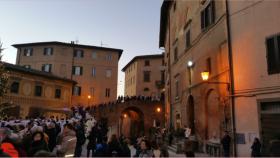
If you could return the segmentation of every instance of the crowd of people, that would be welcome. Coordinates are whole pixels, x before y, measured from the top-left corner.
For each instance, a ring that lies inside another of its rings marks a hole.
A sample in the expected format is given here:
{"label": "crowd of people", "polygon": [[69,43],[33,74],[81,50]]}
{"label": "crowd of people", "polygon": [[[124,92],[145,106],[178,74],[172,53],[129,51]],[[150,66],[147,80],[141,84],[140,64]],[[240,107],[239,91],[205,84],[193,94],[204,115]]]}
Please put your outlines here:
{"label": "crowd of people", "polygon": [[[7,119],[1,120],[0,127],[0,157],[77,157],[125,157],[168,157],[167,148],[157,142],[150,142],[148,138],[144,136],[140,136],[135,139],[127,138],[123,136],[118,137],[114,134],[108,138],[107,134],[108,132],[107,122],[102,120],[96,121],[94,117],[89,114],[87,110],[81,107],[72,107],[72,116],[68,118],[60,118],[52,116],[48,118],[41,117],[39,118],[13,119],[11,120]],[[86,153],[86,155],[82,155],[82,153]],[[88,150],[85,152],[82,150]]]}

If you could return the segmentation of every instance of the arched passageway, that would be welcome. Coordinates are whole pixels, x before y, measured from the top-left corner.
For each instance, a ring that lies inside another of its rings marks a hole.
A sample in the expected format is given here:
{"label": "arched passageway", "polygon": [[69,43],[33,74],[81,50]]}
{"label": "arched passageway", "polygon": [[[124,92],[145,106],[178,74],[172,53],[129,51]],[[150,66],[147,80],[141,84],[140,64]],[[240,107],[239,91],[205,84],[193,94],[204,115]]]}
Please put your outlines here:
{"label": "arched passageway", "polygon": [[142,135],[144,132],[144,116],[143,112],[139,109],[135,107],[129,107],[125,109],[121,112],[120,121],[120,130],[121,134],[122,134],[126,137],[133,137]]}

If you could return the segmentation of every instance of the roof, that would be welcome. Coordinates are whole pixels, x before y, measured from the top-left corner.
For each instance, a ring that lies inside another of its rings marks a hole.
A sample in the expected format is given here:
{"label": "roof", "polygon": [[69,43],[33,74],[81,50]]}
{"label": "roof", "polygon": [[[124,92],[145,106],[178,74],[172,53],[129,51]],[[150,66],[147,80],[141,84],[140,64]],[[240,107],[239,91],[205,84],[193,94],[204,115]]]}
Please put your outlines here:
{"label": "roof", "polygon": [[168,17],[169,7],[173,1],[168,0],[164,0],[162,5],[161,8],[160,22],[160,26],[159,41],[159,47],[164,47],[164,45],[166,37],[165,38],[166,34],[166,31],[167,27]]}
{"label": "roof", "polygon": [[136,56],[126,65],[125,66],[122,70],[124,72],[128,66],[132,64],[134,62],[139,59],[153,59],[158,58],[162,58],[165,56],[162,54],[153,54],[149,55],[146,55]]}
{"label": "roof", "polygon": [[112,48],[106,47],[102,47],[90,45],[75,44],[62,42],[56,41],[50,41],[46,42],[40,42],[28,43],[16,44],[12,45],[13,47],[18,48],[31,46],[35,46],[50,45],[58,45],[72,47],[84,48],[97,49],[111,51],[115,51],[119,53],[119,58],[121,57],[123,50],[121,49]]}
{"label": "roof", "polygon": [[50,73],[46,72],[33,69],[23,67],[23,66],[11,64],[10,63],[2,62],[6,70],[15,71],[29,74],[38,76],[43,77],[45,77],[49,79],[62,80],[62,81],[71,82],[74,84],[78,83],[77,82],[73,80],[56,76]]}

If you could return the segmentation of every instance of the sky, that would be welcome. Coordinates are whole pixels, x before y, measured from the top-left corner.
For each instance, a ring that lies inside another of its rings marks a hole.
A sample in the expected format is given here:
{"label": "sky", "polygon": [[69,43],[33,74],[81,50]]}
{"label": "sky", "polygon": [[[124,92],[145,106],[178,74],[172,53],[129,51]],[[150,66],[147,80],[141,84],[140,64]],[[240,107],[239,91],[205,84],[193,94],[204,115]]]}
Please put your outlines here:
{"label": "sky", "polygon": [[101,41],[104,47],[110,47],[124,49],[123,54],[119,62],[119,68],[118,95],[124,94],[124,73],[120,71],[135,55],[155,54],[162,53],[158,46],[159,36],[160,8],[163,0],[46,0],[0,0],[0,39],[5,49],[3,53],[3,60],[10,63],[15,63],[16,59],[16,49],[11,46],[12,44],[19,43],[53,41],[69,42],[78,40],[80,44],[86,44],[90,45],[101,46]]}

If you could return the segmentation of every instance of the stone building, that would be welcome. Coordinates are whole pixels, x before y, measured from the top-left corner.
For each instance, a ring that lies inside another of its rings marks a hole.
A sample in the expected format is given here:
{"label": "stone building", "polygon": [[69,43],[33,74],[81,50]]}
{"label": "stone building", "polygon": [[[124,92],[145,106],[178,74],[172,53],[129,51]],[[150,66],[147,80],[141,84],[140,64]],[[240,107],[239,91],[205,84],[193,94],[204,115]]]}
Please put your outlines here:
{"label": "stone building", "polygon": [[122,70],[125,74],[125,96],[147,96],[160,97],[163,92],[164,84],[164,71],[165,71],[163,63],[164,63],[163,58],[163,54],[155,54],[153,55],[147,55],[137,56],[132,59]]}
{"label": "stone building", "polygon": [[[277,139],[280,132],[279,125],[280,115],[279,111],[280,107],[279,89],[280,83],[279,75],[280,71],[279,28],[280,20],[275,15],[279,15],[280,2],[276,1],[263,1],[255,0],[245,1],[215,0],[201,0],[197,1],[164,1],[161,10],[160,39],[159,46],[165,48],[166,77],[165,91],[166,98],[167,124],[178,128],[184,125],[191,127],[196,138],[198,140],[202,150],[206,151],[205,147],[211,143],[218,143],[224,130],[229,130],[230,134],[233,139],[232,146],[232,154],[238,156],[250,156],[251,150],[250,148],[255,137],[260,138],[263,145],[262,151],[264,155],[269,155],[269,148],[271,140]],[[201,76],[203,73],[204,81]]]}
{"label": "stone building", "polygon": [[[280,1],[261,1],[256,0],[252,1],[229,1],[229,15],[231,39],[233,62],[233,73],[235,96],[235,111],[236,133],[243,140],[237,143],[237,152],[238,156],[250,156],[250,148],[253,142],[254,137],[260,138],[262,145],[262,154],[265,156],[269,156],[270,152],[269,151],[270,141],[274,139],[280,138],[280,26],[280,20],[276,15],[280,15]],[[277,157],[280,155],[273,155]]]}
{"label": "stone building", "polygon": [[[166,80],[165,86],[167,126],[172,127],[176,129],[185,127],[190,127],[192,131],[199,143],[200,150],[206,151],[205,147],[211,143],[219,143],[224,130],[231,130],[230,103],[230,88],[228,84],[230,81],[230,71],[228,59],[228,52],[226,16],[226,8],[225,1],[164,1],[161,8],[160,37],[159,42],[159,46],[165,48]],[[208,72],[208,82],[202,81],[201,72]]]}
{"label": "stone building", "polygon": [[[9,81],[7,94],[0,99],[1,109],[1,115],[6,115],[9,117],[24,117],[29,116],[33,117],[44,116],[50,116],[52,115],[61,117],[62,115],[64,118],[71,106],[71,100],[72,86],[77,83],[72,80],[52,75],[52,74],[28,68],[25,68],[22,66],[4,63],[4,68],[8,71],[9,77]],[[9,109],[5,110],[6,106]]]}
{"label": "stone building", "polygon": [[39,42],[35,43],[15,44],[13,46],[18,48],[16,64],[30,68],[47,72],[65,78],[75,80],[78,84],[73,88],[72,105],[82,105],[95,104],[112,101],[117,98],[118,63],[123,50],[119,49],[77,44],[73,42],[72,43],[54,42]]}

